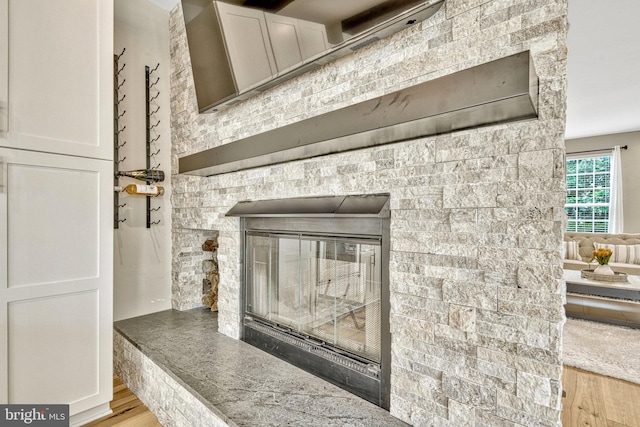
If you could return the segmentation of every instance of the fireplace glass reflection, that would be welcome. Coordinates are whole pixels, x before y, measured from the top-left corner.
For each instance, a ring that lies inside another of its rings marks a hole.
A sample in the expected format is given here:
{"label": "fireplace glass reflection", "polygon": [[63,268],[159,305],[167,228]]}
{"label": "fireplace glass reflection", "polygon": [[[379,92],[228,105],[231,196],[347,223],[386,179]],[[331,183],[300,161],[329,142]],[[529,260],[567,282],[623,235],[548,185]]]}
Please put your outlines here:
{"label": "fireplace glass reflection", "polygon": [[379,239],[334,238],[295,234],[248,232],[246,244],[246,315],[267,321],[294,333],[348,353],[358,358],[380,363],[381,351],[380,315],[381,311],[381,245]]}

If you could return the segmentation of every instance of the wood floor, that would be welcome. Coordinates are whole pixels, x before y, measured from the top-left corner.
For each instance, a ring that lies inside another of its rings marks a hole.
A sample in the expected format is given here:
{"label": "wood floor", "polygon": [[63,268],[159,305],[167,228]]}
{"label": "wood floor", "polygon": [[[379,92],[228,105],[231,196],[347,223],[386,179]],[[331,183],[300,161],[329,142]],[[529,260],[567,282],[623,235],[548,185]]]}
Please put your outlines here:
{"label": "wood floor", "polygon": [[114,377],[113,383],[114,391],[114,397],[110,404],[113,413],[112,414],[84,425],[83,427],[111,427],[115,426],[128,427],[162,427],[155,416],[127,387],[118,377]]}
{"label": "wood floor", "polygon": [[[640,427],[640,385],[592,373],[564,365],[562,383],[566,395],[563,399],[562,422],[563,427]],[[84,427],[162,427],[155,416],[148,409],[122,382],[119,378],[114,377],[114,399],[111,403],[112,414],[83,426]]]}
{"label": "wood floor", "polygon": [[567,396],[563,398],[562,425],[566,427],[588,426],[593,427],[640,427],[640,385],[596,374],[564,365],[562,383]]}

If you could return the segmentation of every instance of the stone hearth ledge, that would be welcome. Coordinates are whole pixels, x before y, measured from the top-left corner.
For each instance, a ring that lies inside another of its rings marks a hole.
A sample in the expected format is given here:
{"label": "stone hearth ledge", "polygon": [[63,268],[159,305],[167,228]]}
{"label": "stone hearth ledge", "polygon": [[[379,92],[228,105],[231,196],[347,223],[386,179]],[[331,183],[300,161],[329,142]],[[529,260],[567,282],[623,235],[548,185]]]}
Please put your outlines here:
{"label": "stone hearth ledge", "polygon": [[207,309],[198,308],[186,311],[169,310],[115,322],[114,353],[115,372],[158,418],[164,426],[200,425],[215,426],[367,426],[408,426],[384,410],[327,382],[241,341],[230,338],[217,332],[217,315]]}

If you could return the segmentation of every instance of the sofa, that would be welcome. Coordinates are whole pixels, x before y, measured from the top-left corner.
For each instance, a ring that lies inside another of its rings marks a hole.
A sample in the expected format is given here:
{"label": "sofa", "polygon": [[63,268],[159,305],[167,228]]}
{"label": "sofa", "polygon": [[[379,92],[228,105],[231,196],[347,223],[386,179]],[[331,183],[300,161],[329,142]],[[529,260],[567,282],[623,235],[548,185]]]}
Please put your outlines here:
{"label": "sofa", "polygon": [[[595,268],[597,264],[596,260],[591,261],[593,252],[598,244],[615,245],[610,247],[614,252],[609,264],[614,271],[634,275],[640,275],[640,234],[622,234],[588,233],[566,232],[564,236],[564,244],[563,248],[564,260],[564,269],[576,270],[591,269]],[[616,261],[616,257],[622,258],[624,256],[624,262]]]}

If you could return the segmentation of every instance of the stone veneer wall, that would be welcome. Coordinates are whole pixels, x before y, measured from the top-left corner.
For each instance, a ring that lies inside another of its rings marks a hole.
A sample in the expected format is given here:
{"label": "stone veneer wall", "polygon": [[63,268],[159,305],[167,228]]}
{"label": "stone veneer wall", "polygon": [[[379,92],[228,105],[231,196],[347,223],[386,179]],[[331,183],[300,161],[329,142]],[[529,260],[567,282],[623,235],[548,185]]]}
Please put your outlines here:
{"label": "stone veneer wall", "polygon": [[[240,328],[240,238],[238,218],[225,218],[226,211],[238,201],[320,195],[388,192],[391,196],[391,250],[390,257],[392,360],[391,413],[413,425],[560,426],[562,328],[564,321],[561,246],[564,217],[564,135],[566,83],[567,0],[447,0],[443,8],[430,19],[219,113],[198,115],[183,21],[180,6],[171,13],[173,223],[174,237],[189,229],[219,229],[219,331],[237,339]],[[486,127],[206,178],[177,175],[179,157],[259,133],[525,50],[531,51],[540,82],[539,119]],[[173,276],[190,273],[180,269]]]}
{"label": "stone veneer wall", "polygon": [[203,250],[203,244],[207,239],[216,240],[218,233],[215,229],[201,229],[179,228],[174,227],[172,231],[172,308],[179,310],[185,310],[202,306],[203,288],[203,281],[206,277],[206,273],[203,269],[203,262],[211,259],[211,252]]}

